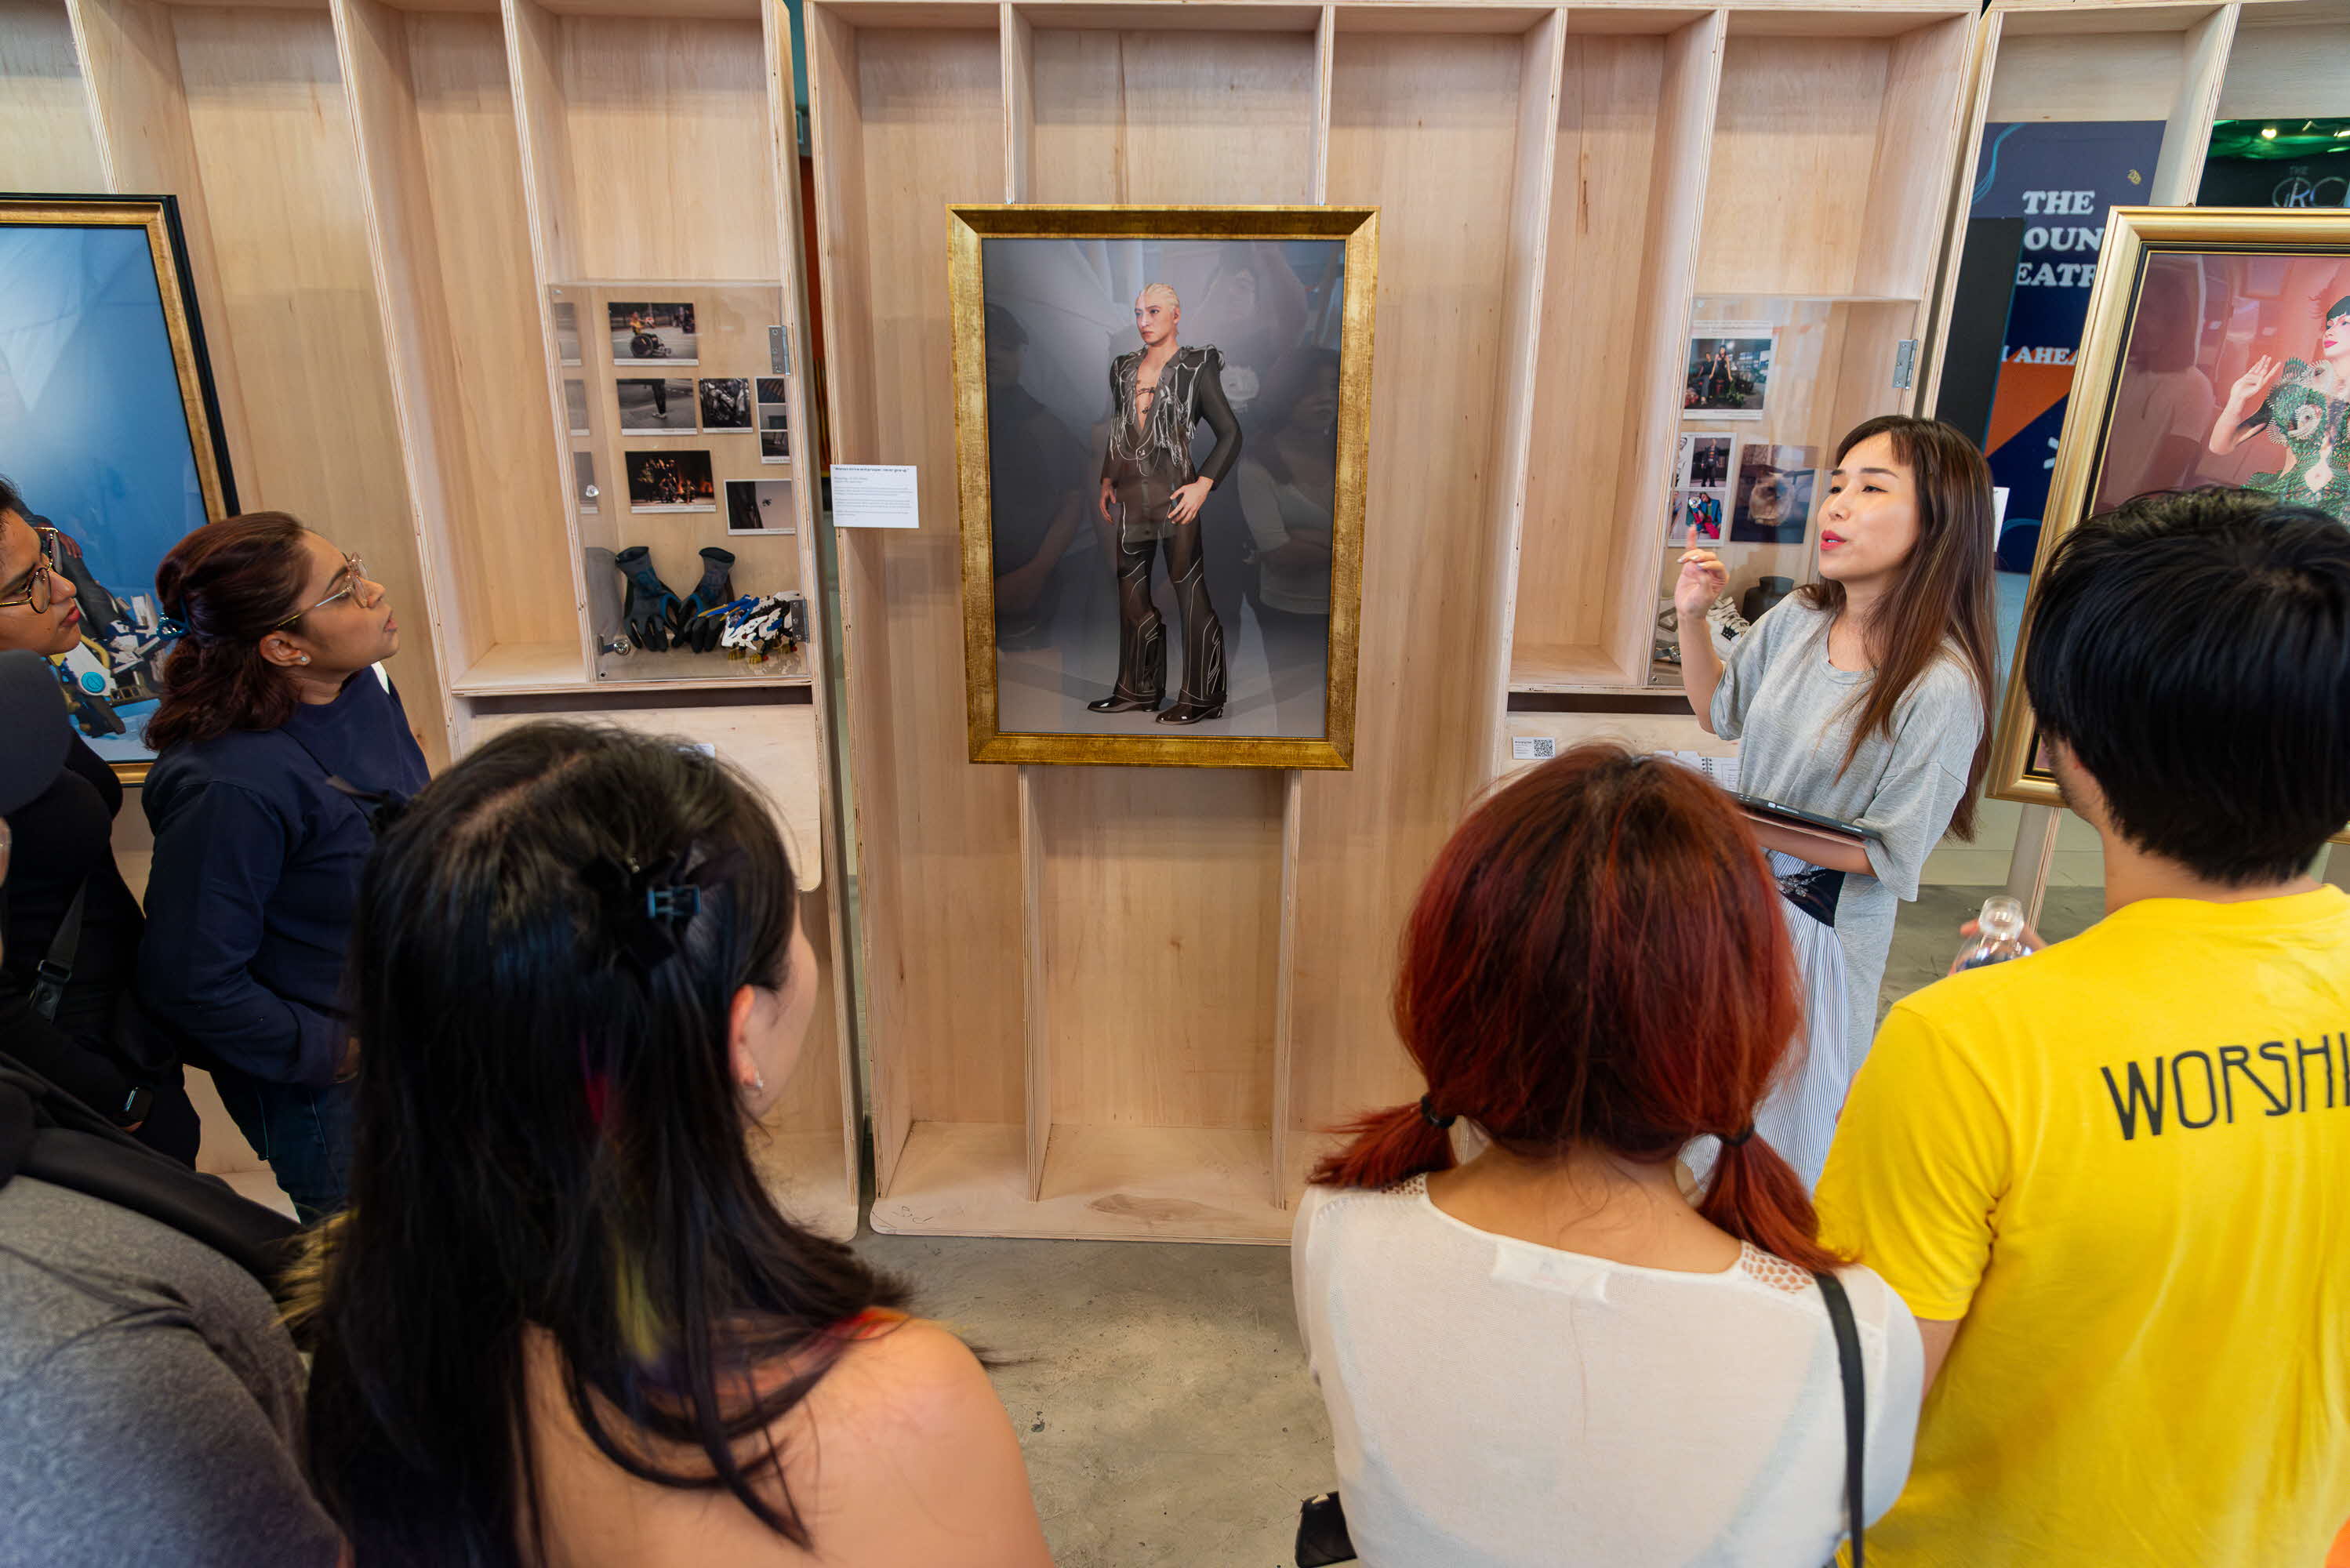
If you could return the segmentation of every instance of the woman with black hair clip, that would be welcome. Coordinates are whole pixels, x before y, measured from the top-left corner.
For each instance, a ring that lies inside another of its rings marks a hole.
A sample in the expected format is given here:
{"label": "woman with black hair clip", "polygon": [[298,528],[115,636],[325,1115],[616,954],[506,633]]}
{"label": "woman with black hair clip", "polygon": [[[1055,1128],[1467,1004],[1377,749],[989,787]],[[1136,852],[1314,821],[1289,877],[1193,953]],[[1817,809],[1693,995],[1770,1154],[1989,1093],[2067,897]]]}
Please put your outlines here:
{"label": "woman with black hair clip", "polygon": [[317,1341],[307,1438],[311,1474],[361,1568],[397,1563],[532,1564],[532,1568],[785,1563],[1050,1568],[1014,1436],[978,1362],[949,1332],[902,1314],[903,1289],[776,1210],[745,1141],[789,1077],[816,1000],[818,978],[783,846],[755,789],[730,769],[679,743],[575,725],[539,723],[493,740],[426,788],[390,831],[363,883],[352,953],[356,1030],[366,1042],[349,1210],[317,1233],[302,1315]]}

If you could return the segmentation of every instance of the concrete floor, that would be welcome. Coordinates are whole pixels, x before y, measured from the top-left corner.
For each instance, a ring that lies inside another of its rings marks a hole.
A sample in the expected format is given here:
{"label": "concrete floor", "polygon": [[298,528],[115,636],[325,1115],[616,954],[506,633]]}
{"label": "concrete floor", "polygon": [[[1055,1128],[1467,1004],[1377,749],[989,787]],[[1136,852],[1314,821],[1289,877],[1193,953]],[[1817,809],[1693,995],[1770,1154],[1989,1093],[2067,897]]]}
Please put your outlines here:
{"label": "concrete floor", "polygon": [[[1048,1541],[1060,1568],[1287,1568],[1299,1501],[1336,1484],[1326,1410],[1305,1373],[1290,1293],[1287,1250],[1280,1248],[880,1236],[864,1231],[858,1251],[915,1284],[920,1307],[1001,1361],[993,1379],[1019,1433]],[[1959,945],[1958,928],[1995,888],[1933,886],[1900,913],[1881,1005],[1941,976]],[[2051,888],[2041,927],[2051,940],[2074,934],[2103,913],[2100,888]]]}
{"label": "concrete floor", "polygon": [[1286,1248],[879,1236],[861,1233],[858,1251],[916,1284],[920,1304],[997,1362],[993,1379],[1018,1431],[1045,1529],[1059,1568],[1272,1568],[1290,1563],[1298,1501],[1336,1484],[1322,1398],[1307,1378],[1292,1310]]}

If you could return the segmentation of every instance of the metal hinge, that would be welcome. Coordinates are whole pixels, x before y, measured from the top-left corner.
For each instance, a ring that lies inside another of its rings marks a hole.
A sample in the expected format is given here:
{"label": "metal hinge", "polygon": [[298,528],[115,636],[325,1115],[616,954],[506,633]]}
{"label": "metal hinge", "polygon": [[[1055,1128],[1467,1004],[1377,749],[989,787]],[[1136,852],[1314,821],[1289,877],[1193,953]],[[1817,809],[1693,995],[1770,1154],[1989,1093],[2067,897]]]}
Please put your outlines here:
{"label": "metal hinge", "polygon": [[1918,339],[1902,339],[1898,342],[1892,385],[1895,389],[1908,389],[1914,383]]}

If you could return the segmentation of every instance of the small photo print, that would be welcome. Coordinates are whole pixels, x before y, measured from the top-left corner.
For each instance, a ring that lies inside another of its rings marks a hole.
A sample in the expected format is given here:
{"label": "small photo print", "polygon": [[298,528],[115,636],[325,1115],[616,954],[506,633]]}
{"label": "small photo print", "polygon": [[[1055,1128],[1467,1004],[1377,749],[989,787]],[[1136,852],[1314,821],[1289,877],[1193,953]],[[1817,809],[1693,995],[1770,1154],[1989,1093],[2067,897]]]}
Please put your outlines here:
{"label": "small photo print", "polygon": [[577,379],[567,379],[564,382],[569,433],[574,436],[590,435],[588,401],[585,382]]}
{"label": "small photo print", "polygon": [[716,510],[711,456],[706,450],[666,452],[627,452],[625,457],[630,509],[634,513],[698,512]]}
{"label": "small photo print", "polygon": [[698,365],[698,340],[693,303],[615,302],[608,305],[608,320],[616,363],[662,362],[683,365]]}
{"label": "small photo print", "polygon": [[1734,543],[1802,544],[1805,540],[1814,497],[1817,450],[1807,447],[1749,443],[1739,453],[1730,538]]}
{"label": "small photo print", "polygon": [[1669,502],[1665,542],[1668,548],[1683,548],[1694,545],[1711,545],[1721,543],[1726,514],[1726,489],[1683,488],[1673,491]]}
{"label": "small photo print", "polygon": [[750,381],[744,379],[703,379],[698,382],[702,426],[706,431],[749,431],[754,429]]}
{"label": "small photo print", "polygon": [[619,379],[615,383],[620,429],[624,431],[695,433],[698,428],[693,380],[681,379]]}
{"label": "small photo print", "polygon": [[582,344],[576,304],[567,301],[557,301],[551,304],[551,314],[557,340],[559,359],[564,366],[576,366],[581,363]]}
{"label": "small photo print", "polygon": [[787,418],[783,412],[762,410],[760,435],[761,459],[763,462],[775,463],[790,462]]}
{"label": "small photo print", "polygon": [[729,535],[763,534],[795,534],[789,481],[730,481],[725,483]]}
{"label": "small photo print", "polygon": [[756,379],[757,400],[763,404],[784,405],[786,401],[786,379],[780,377],[763,377]]}
{"label": "small photo print", "polygon": [[1678,488],[1718,488],[1729,484],[1733,469],[1737,438],[1731,433],[1685,432],[1679,437],[1679,464],[1674,480]]}
{"label": "small photo print", "polygon": [[577,510],[584,515],[598,513],[599,489],[597,483],[594,455],[588,452],[576,452],[572,453],[575,476],[575,500]]}
{"label": "small photo print", "polygon": [[1766,322],[1700,322],[1695,325],[1690,342],[1683,410],[1686,414],[1703,413],[1722,418],[1762,418],[1765,411],[1777,329]]}

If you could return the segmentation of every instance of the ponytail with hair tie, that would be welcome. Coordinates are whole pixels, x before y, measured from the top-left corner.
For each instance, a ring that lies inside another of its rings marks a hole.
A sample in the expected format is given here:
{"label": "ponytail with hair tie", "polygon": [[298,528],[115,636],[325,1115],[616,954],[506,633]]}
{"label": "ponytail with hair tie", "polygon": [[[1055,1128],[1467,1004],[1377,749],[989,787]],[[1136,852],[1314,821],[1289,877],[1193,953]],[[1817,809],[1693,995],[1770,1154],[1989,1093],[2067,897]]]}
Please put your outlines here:
{"label": "ponytail with hair tie", "polygon": [[1366,1189],[1382,1189],[1414,1176],[1454,1168],[1455,1162],[1449,1129],[1457,1117],[1450,1115],[1440,1117],[1431,1113],[1430,1097],[1366,1115],[1336,1130],[1348,1140],[1345,1147],[1323,1158],[1309,1179],[1315,1184]]}

